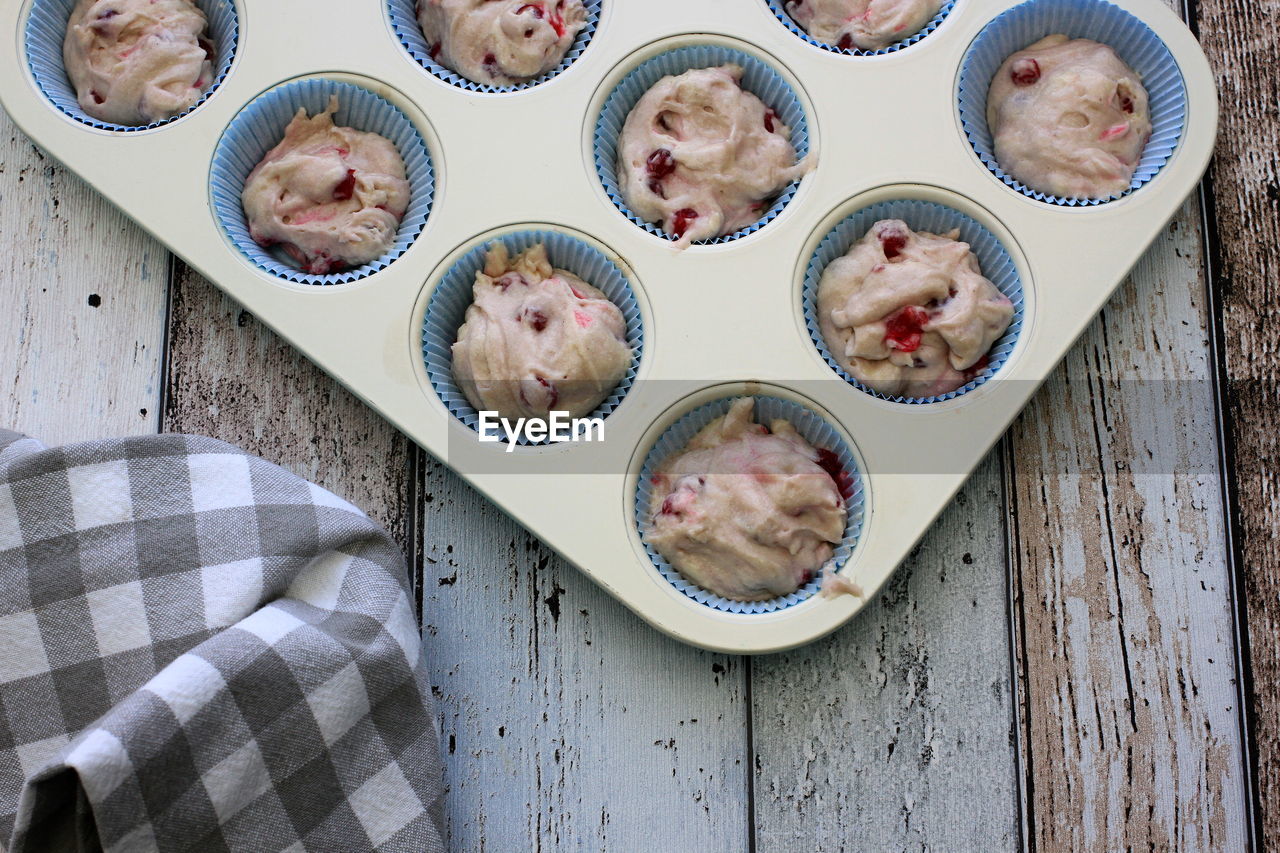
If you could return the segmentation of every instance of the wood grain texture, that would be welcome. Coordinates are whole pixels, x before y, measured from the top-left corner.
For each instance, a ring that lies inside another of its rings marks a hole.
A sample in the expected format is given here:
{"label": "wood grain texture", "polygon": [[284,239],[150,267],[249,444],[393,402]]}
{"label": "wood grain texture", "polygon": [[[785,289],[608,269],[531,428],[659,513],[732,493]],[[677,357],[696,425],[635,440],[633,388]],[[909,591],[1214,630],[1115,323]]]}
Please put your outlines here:
{"label": "wood grain texture", "polygon": [[362,509],[389,530],[402,546],[412,546],[411,473],[414,448],[399,432],[205,280],[181,263],[176,264],[169,323],[167,391],[162,424],[164,431],[197,433],[228,441],[327,488]]}
{"label": "wood grain texture", "polygon": [[462,851],[662,851],[666,853],[735,853],[748,848],[744,667],[741,659],[694,650],[648,627],[441,465],[429,463],[425,489],[424,635],[441,717],[448,785],[446,810],[450,849]]}
{"label": "wood grain texture", "polygon": [[50,446],[76,440],[154,432],[157,424],[169,254],[77,178],[39,152],[0,111],[0,316],[4,316],[7,333],[0,337],[0,425],[32,434]]}
{"label": "wood grain texture", "polygon": [[766,853],[872,850],[915,851],[1010,851],[1018,848],[1018,825],[1002,494],[998,460],[989,456],[905,564],[850,625],[825,640],[792,652],[751,660],[757,850]]}
{"label": "wood grain texture", "polygon": [[1028,776],[1026,825],[1035,850],[1245,850],[1247,792],[1239,717],[1230,572],[1223,527],[1200,234],[1194,204],[1186,204],[1010,432],[1007,455],[1020,681],[1021,747]]}
{"label": "wood grain texture", "polygon": [[1217,234],[1213,253],[1218,331],[1221,352],[1238,562],[1243,572],[1252,673],[1252,708],[1261,829],[1268,849],[1280,849],[1280,539],[1280,437],[1275,426],[1280,400],[1280,180],[1280,77],[1277,67],[1277,46],[1280,42],[1280,0],[1198,0],[1195,4],[1199,35],[1212,64],[1224,106],[1217,149],[1210,173],[1213,213]]}

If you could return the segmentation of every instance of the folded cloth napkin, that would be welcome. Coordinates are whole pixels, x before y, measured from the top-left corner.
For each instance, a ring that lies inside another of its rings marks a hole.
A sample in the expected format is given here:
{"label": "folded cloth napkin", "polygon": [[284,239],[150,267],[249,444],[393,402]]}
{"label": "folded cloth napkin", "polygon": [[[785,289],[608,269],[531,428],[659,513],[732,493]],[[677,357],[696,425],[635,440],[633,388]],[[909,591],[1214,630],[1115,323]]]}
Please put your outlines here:
{"label": "folded cloth napkin", "polygon": [[9,852],[54,850],[443,851],[438,817],[444,785],[429,691],[404,560],[386,533],[348,502],[232,446],[202,437],[167,435],[84,443],[51,450],[14,433],[0,431],[0,838],[9,838]]}

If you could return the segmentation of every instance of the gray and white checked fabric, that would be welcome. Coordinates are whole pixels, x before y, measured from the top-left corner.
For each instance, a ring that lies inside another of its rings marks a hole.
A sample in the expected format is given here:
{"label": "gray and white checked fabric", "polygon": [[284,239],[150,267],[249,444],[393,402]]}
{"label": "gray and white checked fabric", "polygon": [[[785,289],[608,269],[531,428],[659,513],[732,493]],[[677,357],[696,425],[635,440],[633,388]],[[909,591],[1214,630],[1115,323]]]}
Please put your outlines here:
{"label": "gray and white checked fabric", "polygon": [[404,561],[387,534],[354,507],[330,493],[229,445],[202,437],[167,435],[94,442],[53,449],[0,430],[0,834],[11,852],[52,850],[163,851],[443,851],[438,825],[443,782],[429,692]]}

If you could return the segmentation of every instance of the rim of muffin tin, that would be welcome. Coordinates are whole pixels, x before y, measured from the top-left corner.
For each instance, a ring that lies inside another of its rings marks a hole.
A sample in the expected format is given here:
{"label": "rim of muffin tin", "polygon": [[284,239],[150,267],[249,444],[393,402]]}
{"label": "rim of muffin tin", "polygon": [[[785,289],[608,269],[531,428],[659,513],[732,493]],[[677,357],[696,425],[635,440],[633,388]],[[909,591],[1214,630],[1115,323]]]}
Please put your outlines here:
{"label": "rim of muffin tin", "polygon": [[210,99],[230,74],[238,54],[242,17],[236,0],[191,0],[205,14],[208,21],[207,35],[217,48],[217,62],[214,69],[214,79],[198,100],[185,110],[170,117],[143,125],[124,125],[100,120],[89,115],[81,108],[65,69],[63,47],[70,16],[78,0],[33,0],[23,27],[23,38],[27,68],[36,86],[47,102],[64,115],[80,124],[100,130],[116,133],[137,133],[167,126],[191,114]]}
{"label": "rim of muffin tin", "polygon": [[875,50],[866,50],[858,48],[841,48],[836,45],[816,39],[802,28],[798,24],[785,9],[785,0],[763,0],[778,21],[784,25],[789,31],[808,44],[833,54],[851,57],[867,57],[888,55],[915,45],[938,29],[956,6],[956,0],[945,0],[936,14],[918,31],[894,43]]}
{"label": "rim of muffin tin", "polygon": [[579,31],[562,61],[552,70],[520,83],[509,86],[498,86],[474,82],[431,58],[431,49],[418,22],[416,12],[416,0],[386,0],[385,11],[393,31],[401,47],[416,64],[436,78],[455,87],[478,94],[509,94],[528,90],[549,81],[569,69],[588,47],[599,26],[603,0],[582,0],[587,12],[586,26]]}
{"label": "rim of muffin tin", "polygon": [[[801,292],[802,317],[811,342],[827,365],[850,386],[875,398],[905,405],[928,405],[958,398],[982,386],[1001,372],[1025,336],[1026,316],[1026,285],[1014,252],[978,217],[962,211],[928,194],[889,197],[863,203],[851,199],[838,209],[847,210],[834,225],[821,225],[814,233],[822,235],[812,249],[802,254],[803,274]],[[941,234],[954,228],[960,229],[960,240],[970,244],[971,250],[978,257],[982,274],[1014,303],[1014,315],[1009,326],[988,352],[989,364],[964,386],[944,394],[919,397],[886,394],[870,387],[847,372],[833,357],[821,331],[818,313],[817,297],[821,278],[829,264],[846,253],[878,221],[883,219],[902,219],[914,230]]]}
{"label": "rim of muffin tin", "polygon": [[[975,155],[986,169],[1008,187],[1029,198],[1049,204],[1068,207],[1097,206],[1128,197],[1154,179],[1177,151],[1187,119],[1187,88],[1176,58],[1156,33],[1138,17],[1106,0],[1027,0],[990,20],[976,35],[963,56],[957,78],[955,98],[962,131]],[[1153,129],[1127,190],[1107,197],[1059,197],[1030,188],[999,167],[987,121],[985,108],[992,78],[1007,57],[1046,36],[1062,32],[1073,38],[1086,38],[1108,45],[1136,72],[1148,93]]]}
{"label": "rim of muffin tin", "polygon": [[[812,601],[820,591],[825,572],[839,572],[851,562],[862,540],[868,514],[865,470],[852,439],[848,437],[835,418],[814,403],[789,390],[765,383],[729,383],[703,389],[672,405],[656,423],[674,417],[653,439],[652,431],[646,435],[647,448],[640,461],[638,480],[629,499],[633,516],[630,521],[648,561],[648,568],[656,579],[690,601],[722,613],[757,616],[775,613]],[[847,512],[845,532],[831,559],[805,584],[793,593],[764,601],[741,601],[722,597],[693,583],[667,562],[647,540],[652,478],[657,467],[674,453],[681,452],[693,436],[713,420],[727,412],[732,403],[746,396],[756,399],[754,417],[757,424],[783,416],[812,446],[833,451],[852,481],[851,495],[844,499]]]}
{"label": "rim of muffin tin", "polygon": [[[615,164],[617,140],[628,115],[648,89],[664,76],[731,63],[742,65],[745,71],[741,87],[755,95],[791,128],[791,142],[797,153],[797,163],[815,150],[809,103],[803,95],[799,82],[782,71],[786,65],[756,47],[729,37],[706,33],[692,33],[666,37],[633,52],[616,64],[614,71],[606,76],[587,111],[594,118],[589,129],[589,153],[599,184],[614,208],[631,222],[664,242],[675,243],[676,238],[666,233],[659,223],[647,222],[631,211],[619,190]],[[783,213],[799,190],[807,174],[785,186],[761,218],[734,233],[692,242],[690,248],[727,243],[755,234]]]}
{"label": "rim of muffin tin", "polygon": [[[505,226],[472,238],[438,267],[427,284],[432,288],[421,324],[420,357],[433,392],[453,417],[478,435],[478,413],[456,383],[452,369],[452,348],[472,301],[475,273],[482,269],[487,249],[497,242],[504,242],[512,256],[540,242],[545,243],[552,268],[568,270],[603,292],[622,313],[633,358],[621,381],[587,417],[606,419],[620,406],[633,385],[644,354],[646,328],[637,293],[641,290],[635,273],[616,252],[594,238],[573,229],[540,223]],[[549,446],[551,441],[531,442],[522,434],[516,442],[524,446]],[[494,443],[496,450],[506,451],[506,444]]]}
{"label": "rim of muffin tin", "polygon": [[[275,279],[311,286],[334,286],[362,280],[383,270],[409,250],[424,229],[432,209],[436,184],[429,129],[410,117],[412,112],[370,89],[372,85],[385,90],[387,86],[355,75],[312,74],[273,85],[243,106],[230,121],[215,146],[209,177],[211,207],[220,231],[244,259]],[[359,267],[322,275],[308,274],[252,240],[241,200],[247,175],[284,136],[285,128],[299,107],[305,107],[310,117],[324,111],[331,93],[339,96],[339,109],[334,118],[334,124],[381,134],[394,143],[405,165],[410,188],[410,204],[400,222],[392,248],[377,259]]]}

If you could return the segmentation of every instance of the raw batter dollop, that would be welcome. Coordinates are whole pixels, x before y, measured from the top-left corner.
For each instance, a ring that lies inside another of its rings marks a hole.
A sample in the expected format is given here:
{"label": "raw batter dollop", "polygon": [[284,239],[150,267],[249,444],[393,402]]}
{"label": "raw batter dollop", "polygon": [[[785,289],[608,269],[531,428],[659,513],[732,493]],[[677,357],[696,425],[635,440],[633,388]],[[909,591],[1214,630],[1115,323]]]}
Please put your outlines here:
{"label": "raw batter dollop", "polygon": [[755,95],[740,88],[743,68],[730,64],[663,77],[642,96],[627,117],[618,140],[617,175],[622,196],[630,210],[643,220],[657,223],[684,248],[692,242],[734,232],[760,219],[774,197],[813,167],[812,156],[797,164],[789,127]]}
{"label": "raw batter dollop", "polygon": [[725,598],[743,601],[767,600],[789,594],[812,579],[831,558],[845,531],[847,511],[842,493],[851,483],[833,452],[812,447],[787,420],[775,419],[768,427],[753,422],[754,399],[747,397],[734,402],[727,413],[700,430],[683,450],[664,461],[653,478],[647,540],[677,570],[695,584]]}
{"label": "raw batter dollop", "polygon": [[942,0],[787,0],[786,10],[799,26],[816,40],[845,49],[878,50],[909,37],[920,31],[941,9]]}
{"label": "raw batter dollop", "polygon": [[620,309],[596,288],[564,269],[554,269],[541,242],[511,258],[505,246],[499,241],[488,250],[483,270],[476,274],[472,301],[452,349],[454,377],[470,403],[479,411],[497,411],[502,418],[547,418],[551,410],[568,412],[570,417],[581,417],[593,411],[624,377],[633,357],[626,339],[626,323]]}
{"label": "raw batter dollop", "polygon": [[248,177],[241,197],[253,240],[264,247],[279,245],[307,273],[320,275],[369,263],[390,250],[411,196],[403,160],[392,142],[377,134],[335,125],[332,118],[339,105],[335,95],[324,112],[311,117],[301,108],[287,126],[283,140],[270,150]]}
{"label": "raw batter dollop", "polygon": [[832,261],[823,272],[818,289],[818,313],[820,329],[829,351],[844,370],[869,387],[890,396],[924,397],[946,393],[967,384],[985,365],[988,351],[1009,327],[1015,310],[1010,300],[985,278],[968,244],[957,240],[958,230],[944,235],[912,230],[902,220],[881,220],[843,256]]}
{"label": "raw batter dollop", "polygon": [[70,15],[63,47],[64,67],[84,112],[101,121],[130,126],[144,125],[177,115],[196,103],[213,81],[214,46],[206,37],[207,21],[204,13],[189,0],[79,0]]}
{"label": "raw batter dollop", "polygon": [[1062,198],[1105,198],[1127,191],[1152,129],[1147,93],[1138,76],[1109,46],[1085,39],[1071,39],[1058,33],[1047,37],[1007,58],[995,75],[988,94],[987,119],[993,137],[996,159],[1004,170],[1030,188]]}
{"label": "raw batter dollop", "polygon": [[582,0],[544,0],[537,2],[522,0],[418,0],[418,21],[432,50],[432,58],[473,82],[497,86],[515,85],[553,70],[562,62],[577,35],[586,25],[587,13]]}

